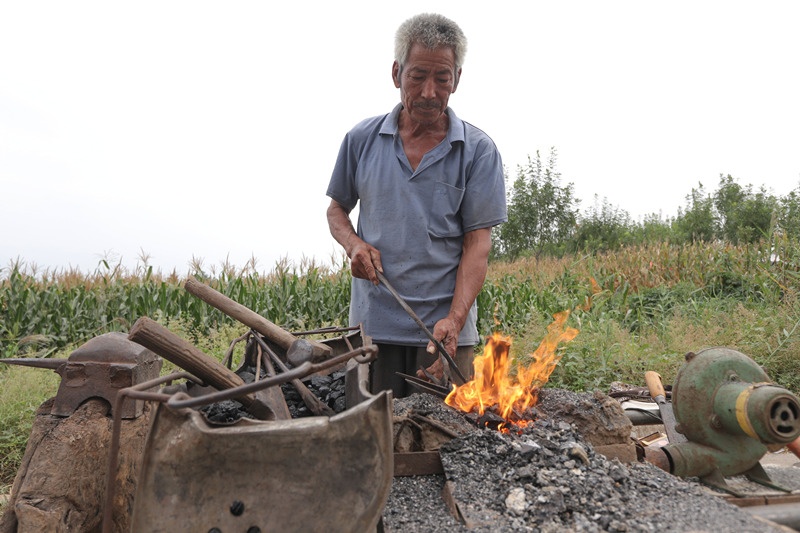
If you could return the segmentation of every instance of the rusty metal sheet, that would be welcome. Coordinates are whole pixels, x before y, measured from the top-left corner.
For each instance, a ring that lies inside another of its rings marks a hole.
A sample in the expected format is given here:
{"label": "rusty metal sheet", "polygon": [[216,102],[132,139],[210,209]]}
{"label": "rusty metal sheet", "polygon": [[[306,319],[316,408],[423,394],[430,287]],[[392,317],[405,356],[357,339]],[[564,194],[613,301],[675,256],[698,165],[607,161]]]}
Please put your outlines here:
{"label": "rusty metal sheet", "polygon": [[420,452],[407,452],[394,454],[394,477],[440,474],[444,473],[440,456],[438,451],[424,451]]}
{"label": "rusty metal sheet", "polygon": [[209,427],[200,414],[190,409],[174,409],[164,404],[158,406],[145,453],[133,509],[133,530],[153,532],[191,531],[247,531],[250,527],[266,531],[300,530],[310,532],[375,531],[390,491],[393,471],[391,395],[384,391],[334,417],[312,417],[287,421],[256,421],[244,419],[229,427]]}

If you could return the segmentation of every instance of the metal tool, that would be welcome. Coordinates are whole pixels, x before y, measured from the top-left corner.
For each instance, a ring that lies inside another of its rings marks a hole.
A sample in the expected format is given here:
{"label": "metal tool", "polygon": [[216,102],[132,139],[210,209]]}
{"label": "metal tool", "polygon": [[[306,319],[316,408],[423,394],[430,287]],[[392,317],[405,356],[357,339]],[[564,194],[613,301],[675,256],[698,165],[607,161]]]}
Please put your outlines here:
{"label": "metal tool", "polygon": [[[155,353],[136,343],[129,341],[124,333],[110,332],[91,339],[71,353],[67,359],[8,358],[0,359],[0,363],[49,369],[53,370],[62,377],[51,411],[51,415],[65,417],[72,415],[78,407],[91,398],[96,397],[104,398],[112,406],[119,390],[147,381],[159,375],[162,363]],[[128,419],[137,418],[143,413],[144,402],[138,401],[129,403],[123,407],[122,417]]]}
{"label": "metal tool", "polygon": [[311,339],[300,339],[243,305],[233,300],[205,284],[190,276],[184,283],[184,290],[197,297],[231,317],[260,333],[286,351],[288,360],[294,365],[298,365],[306,361],[319,362],[331,356],[331,347]]}
{"label": "metal tool", "polygon": [[[221,390],[236,388],[245,384],[240,376],[168,329],[147,317],[140,317],[130,330],[128,338],[158,354],[201,379],[207,384]],[[262,420],[286,420],[292,418],[282,395],[266,395],[244,394],[236,398],[252,415]]]}
{"label": "metal tool", "polygon": [[433,333],[429,330],[418,316],[392,286],[381,272],[376,270],[377,277],[389,291],[401,306],[420,327],[426,335],[434,344],[442,356],[447,362],[454,375],[458,378],[457,385],[462,385],[468,381],[466,379],[450,355],[439,340],[434,337]]}
{"label": "metal tool", "polygon": [[438,385],[420,378],[402,373],[396,372],[397,375],[404,378],[406,382],[410,384],[414,387],[423,392],[429,393],[442,399],[445,399],[451,391],[448,387]]}
{"label": "metal tool", "polygon": [[[331,416],[335,415],[335,411],[326,404],[316,397],[300,379],[295,378],[290,382],[297,391],[304,403],[313,414],[320,416]],[[276,366],[283,372],[287,372],[290,370],[283,362],[280,358],[255,331],[251,330],[253,339],[263,352],[262,356],[269,357]]]}
{"label": "metal tool", "polygon": [[651,396],[658,405],[661,418],[668,439],[671,444],[683,442],[687,440],[685,436],[676,430],[677,423],[673,411],[672,404],[666,401],[666,395],[660,374],[653,371],[649,371],[645,373],[645,379]]}

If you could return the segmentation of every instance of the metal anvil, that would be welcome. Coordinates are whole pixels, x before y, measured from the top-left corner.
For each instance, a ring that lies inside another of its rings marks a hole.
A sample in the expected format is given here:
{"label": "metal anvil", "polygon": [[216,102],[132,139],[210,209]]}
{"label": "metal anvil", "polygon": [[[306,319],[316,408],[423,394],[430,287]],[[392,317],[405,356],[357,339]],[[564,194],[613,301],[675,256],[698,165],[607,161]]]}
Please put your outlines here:
{"label": "metal anvil", "polygon": [[[51,369],[61,376],[61,382],[51,410],[51,415],[68,417],[82,404],[90,398],[96,397],[105,399],[113,409],[117,391],[158,377],[162,366],[161,358],[142,346],[129,340],[124,333],[112,332],[93,338],[71,353],[67,359],[36,359],[26,358],[0,359],[4,363]],[[129,400],[123,404],[121,416],[127,419],[135,418],[143,414],[144,400]]]}

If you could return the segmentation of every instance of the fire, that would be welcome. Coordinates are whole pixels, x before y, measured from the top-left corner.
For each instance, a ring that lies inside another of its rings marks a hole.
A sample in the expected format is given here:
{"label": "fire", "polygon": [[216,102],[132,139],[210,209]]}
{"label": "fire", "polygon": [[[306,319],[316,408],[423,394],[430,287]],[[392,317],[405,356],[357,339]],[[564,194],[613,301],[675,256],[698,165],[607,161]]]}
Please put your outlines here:
{"label": "fire", "polygon": [[521,425],[525,425],[519,416],[537,403],[539,389],[546,383],[561,357],[556,352],[558,345],[563,342],[569,342],[578,334],[578,330],[565,326],[570,311],[564,311],[553,316],[555,321],[548,326],[546,335],[533,355],[533,363],[527,367],[518,366],[515,377],[511,375],[512,360],[509,356],[511,343],[511,338],[495,332],[487,341],[483,355],[474,359],[474,378],[460,387],[455,387],[445,400],[447,404],[465,412],[476,412],[482,416],[489,407],[505,420]]}

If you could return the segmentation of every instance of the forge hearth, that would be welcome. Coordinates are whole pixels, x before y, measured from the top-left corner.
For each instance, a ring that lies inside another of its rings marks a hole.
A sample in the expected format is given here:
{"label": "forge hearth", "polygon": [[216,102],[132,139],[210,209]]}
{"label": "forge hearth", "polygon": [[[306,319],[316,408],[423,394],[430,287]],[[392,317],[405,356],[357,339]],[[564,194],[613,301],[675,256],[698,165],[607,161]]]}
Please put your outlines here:
{"label": "forge hearth", "polygon": [[[413,467],[421,453],[436,453],[444,443],[458,436],[466,435],[483,428],[494,430],[505,420],[494,414],[494,423],[486,424],[487,414],[480,416],[474,413],[465,413],[446,405],[438,398],[429,394],[415,394],[407,398],[395,399],[394,404],[394,427],[395,475],[419,475],[442,472],[437,468],[430,468],[429,461],[422,461],[418,470]],[[618,402],[599,392],[579,394],[557,389],[546,389],[540,392],[539,403],[527,413],[534,425],[547,421],[574,428],[576,432],[598,452],[609,458],[627,462],[637,461],[636,450],[630,437],[632,426]],[[524,433],[525,429],[511,424],[510,433]]]}
{"label": "forge hearth", "polygon": [[617,425],[617,408],[601,393],[575,393],[554,389],[544,389],[537,408],[540,418],[517,434],[504,434],[494,430],[477,428],[462,414],[446,406],[437,398],[423,394],[395,400],[395,420],[421,415],[460,434],[442,444],[438,451],[442,467],[442,474],[394,477],[391,494],[383,512],[384,531],[435,532],[439,531],[504,532],[532,531],[553,533],[563,531],[714,531],[777,532],[781,530],[714,496],[697,484],[672,476],[648,463],[624,462],[597,452],[604,447],[616,446],[624,430],[630,440],[630,423]]}

